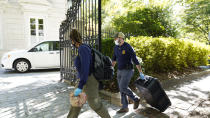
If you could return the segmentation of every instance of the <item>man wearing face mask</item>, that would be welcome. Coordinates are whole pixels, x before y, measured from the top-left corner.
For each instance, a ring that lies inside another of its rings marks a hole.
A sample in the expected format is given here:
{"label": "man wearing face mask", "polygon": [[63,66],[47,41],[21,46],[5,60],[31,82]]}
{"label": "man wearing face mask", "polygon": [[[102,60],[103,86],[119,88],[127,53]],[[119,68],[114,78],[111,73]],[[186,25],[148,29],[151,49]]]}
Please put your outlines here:
{"label": "man wearing face mask", "polygon": [[122,107],[117,113],[124,113],[129,111],[128,107],[128,103],[127,96],[131,98],[134,102],[134,104],[133,109],[137,109],[139,105],[140,100],[130,88],[128,87],[130,80],[132,77],[134,73],[133,65],[132,62],[135,64],[137,69],[138,69],[139,73],[141,79],[144,79],[144,75],[142,72],[142,70],[138,60],[135,53],[133,49],[128,43],[124,41],[125,36],[124,35],[122,32],[119,32],[115,35],[114,40],[115,44],[113,58],[112,57],[112,62],[113,68],[115,65],[117,61],[118,64],[117,79],[120,92],[121,96],[121,102],[123,106]]}

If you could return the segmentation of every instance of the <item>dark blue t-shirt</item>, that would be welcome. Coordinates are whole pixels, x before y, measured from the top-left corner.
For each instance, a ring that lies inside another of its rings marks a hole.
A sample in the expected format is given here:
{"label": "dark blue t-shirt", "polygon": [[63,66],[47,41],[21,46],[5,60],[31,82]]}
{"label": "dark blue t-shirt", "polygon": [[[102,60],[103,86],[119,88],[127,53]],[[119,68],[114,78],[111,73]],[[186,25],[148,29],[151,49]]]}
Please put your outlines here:
{"label": "dark blue t-shirt", "polygon": [[127,65],[132,65],[132,61],[135,63],[133,64],[139,65],[139,62],[133,49],[127,42],[124,42],[123,45],[119,46],[115,45],[114,50],[113,58],[112,59],[113,61],[117,61],[118,65],[118,69],[120,70],[125,69]]}
{"label": "dark blue t-shirt", "polygon": [[80,80],[79,83],[78,88],[82,89],[84,85],[85,85],[89,75],[91,73],[90,66],[91,68],[92,58],[90,46],[89,48],[87,45],[83,44],[84,45],[80,45],[80,47],[78,49],[78,56],[76,58],[74,63],[78,72]]}

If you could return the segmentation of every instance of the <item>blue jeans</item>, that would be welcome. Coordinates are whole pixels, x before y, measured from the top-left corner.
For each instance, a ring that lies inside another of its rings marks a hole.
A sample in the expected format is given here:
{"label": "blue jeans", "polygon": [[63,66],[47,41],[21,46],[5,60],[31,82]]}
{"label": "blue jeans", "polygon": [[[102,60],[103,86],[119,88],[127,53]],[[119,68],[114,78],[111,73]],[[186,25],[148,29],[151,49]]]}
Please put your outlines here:
{"label": "blue jeans", "polygon": [[128,103],[127,96],[129,97],[134,101],[138,101],[139,98],[136,95],[128,86],[132,77],[134,73],[134,70],[133,69],[127,70],[128,69],[124,69],[122,70],[118,70],[117,75],[118,84],[121,96],[121,104],[123,105],[122,108],[128,108]]}

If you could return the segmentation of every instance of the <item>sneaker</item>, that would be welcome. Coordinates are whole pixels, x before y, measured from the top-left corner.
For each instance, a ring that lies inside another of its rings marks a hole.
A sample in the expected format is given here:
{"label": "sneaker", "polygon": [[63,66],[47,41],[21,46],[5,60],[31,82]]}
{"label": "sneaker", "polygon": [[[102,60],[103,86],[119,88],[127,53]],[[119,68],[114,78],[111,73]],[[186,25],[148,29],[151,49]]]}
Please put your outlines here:
{"label": "sneaker", "polygon": [[129,111],[129,109],[127,108],[122,108],[118,111],[116,112],[119,113],[125,113]]}
{"label": "sneaker", "polygon": [[136,100],[138,101],[134,101],[134,104],[133,109],[137,109],[139,105],[140,99]]}

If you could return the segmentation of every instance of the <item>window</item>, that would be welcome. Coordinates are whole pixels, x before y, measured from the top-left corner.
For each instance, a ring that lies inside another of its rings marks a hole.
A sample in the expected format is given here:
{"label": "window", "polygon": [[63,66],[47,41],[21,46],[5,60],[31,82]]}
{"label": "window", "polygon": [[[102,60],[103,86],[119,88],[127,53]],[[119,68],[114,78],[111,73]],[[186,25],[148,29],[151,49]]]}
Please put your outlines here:
{"label": "window", "polygon": [[43,19],[38,19],[38,25],[39,29],[38,27],[39,36],[44,36],[44,30],[43,23]]}
{"label": "window", "polygon": [[40,18],[30,18],[30,35],[31,45],[32,45],[43,40],[44,40],[44,35],[45,37],[44,32],[44,20]]}
{"label": "window", "polygon": [[52,51],[58,51],[59,49],[59,41],[48,41],[50,42],[45,42],[40,44],[36,46],[31,50],[29,51],[32,52],[37,52]]}
{"label": "window", "polygon": [[59,42],[57,41],[55,42],[53,42],[53,48],[54,46],[53,50],[55,51],[58,51],[59,49]]}
{"label": "window", "polygon": [[36,47],[37,50],[40,51],[49,51],[49,43],[43,43],[37,46]]}
{"label": "window", "polygon": [[41,44],[35,47],[37,51],[49,51],[49,46],[50,48],[49,43],[50,42],[44,42],[46,43],[41,43]]}
{"label": "window", "polygon": [[36,36],[36,22],[34,18],[31,18],[30,21],[30,25],[31,35]]}

